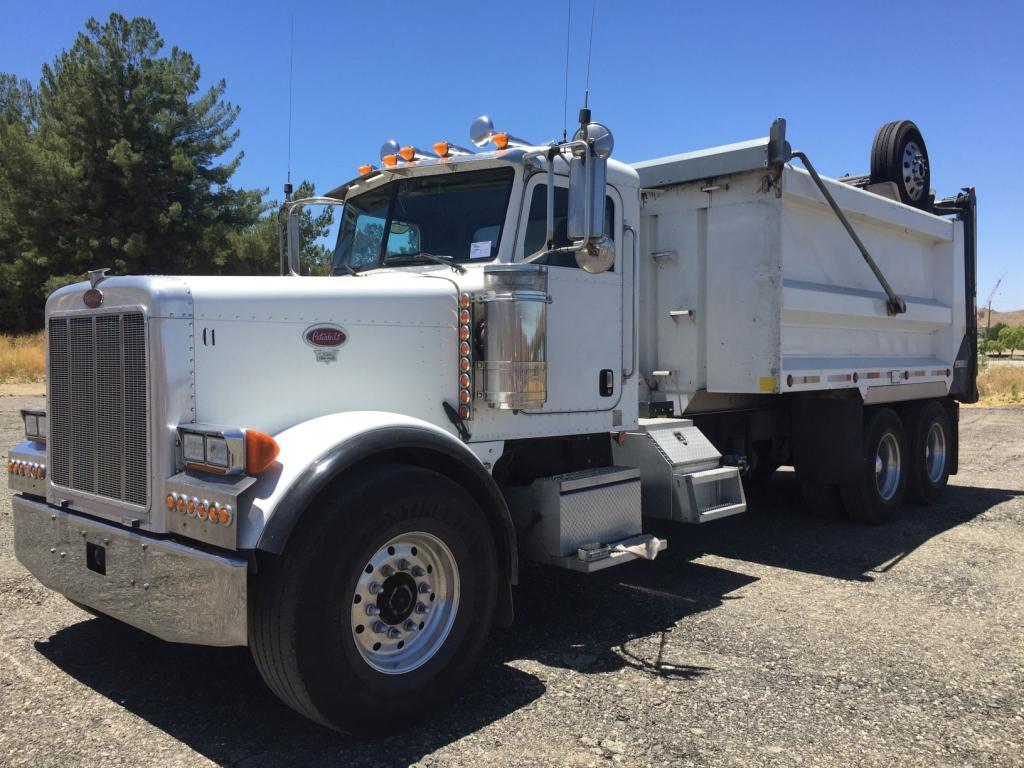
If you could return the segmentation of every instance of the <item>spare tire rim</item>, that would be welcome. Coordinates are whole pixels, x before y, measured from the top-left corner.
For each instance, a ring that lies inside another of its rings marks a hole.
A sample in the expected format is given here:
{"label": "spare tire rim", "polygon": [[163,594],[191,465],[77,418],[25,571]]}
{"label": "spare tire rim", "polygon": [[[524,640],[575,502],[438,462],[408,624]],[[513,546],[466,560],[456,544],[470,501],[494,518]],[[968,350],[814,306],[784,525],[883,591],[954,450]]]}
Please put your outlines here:
{"label": "spare tire rim", "polygon": [[458,565],[451,551],[443,541],[430,533],[417,531],[400,534],[383,544],[363,567],[350,600],[351,629],[356,649],[370,667],[383,674],[405,674],[423,665],[437,654],[449,635],[459,607],[460,587]]}
{"label": "spare tire rim", "polygon": [[932,484],[938,484],[941,480],[945,470],[946,462],[946,446],[945,431],[940,423],[933,422],[928,431],[925,442],[925,465],[928,477]]}
{"label": "spare tire rim", "polygon": [[901,460],[899,444],[894,434],[887,431],[882,437],[879,443],[875,463],[875,474],[876,486],[879,494],[884,501],[889,501],[894,497],[899,486],[901,475]]}
{"label": "spare tire rim", "polygon": [[927,159],[917,143],[910,141],[905,144],[901,159],[901,172],[904,188],[911,199],[918,200],[926,191],[928,168]]}

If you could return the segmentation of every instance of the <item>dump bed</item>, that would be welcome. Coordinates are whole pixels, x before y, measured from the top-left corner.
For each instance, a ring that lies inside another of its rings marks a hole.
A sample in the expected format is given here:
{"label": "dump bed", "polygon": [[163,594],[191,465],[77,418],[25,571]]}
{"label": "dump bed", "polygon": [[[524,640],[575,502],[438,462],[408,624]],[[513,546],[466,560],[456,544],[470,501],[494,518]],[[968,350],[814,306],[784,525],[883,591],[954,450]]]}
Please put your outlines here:
{"label": "dump bed", "polygon": [[807,172],[789,165],[767,163],[768,139],[636,164],[643,190],[640,279],[640,367],[652,389],[651,400],[677,399],[683,411],[697,392],[747,394],[859,388],[867,402],[947,395],[968,333],[963,222],[943,218],[835,180],[823,180],[896,293],[906,302],[906,313],[888,315],[885,292]]}

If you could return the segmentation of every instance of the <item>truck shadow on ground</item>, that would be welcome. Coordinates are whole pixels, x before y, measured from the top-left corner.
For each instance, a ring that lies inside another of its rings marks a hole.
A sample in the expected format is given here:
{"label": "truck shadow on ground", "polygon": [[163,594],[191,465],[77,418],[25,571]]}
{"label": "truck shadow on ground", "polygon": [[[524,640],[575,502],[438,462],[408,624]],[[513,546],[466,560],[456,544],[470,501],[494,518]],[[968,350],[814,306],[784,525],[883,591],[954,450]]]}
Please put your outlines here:
{"label": "truck shadow on ground", "polygon": [[526,660],[590,674],[631,666],[652,674],[684,681],[706,670],[672,664],[663,658],[656,635],[667,632],[684,616],[714,608],[732,592],[755,579],[729,570],[696,564],[668,552],[656,564],[633,563],[590,576],[531,566],[524,567],[517,595],[518,616],[512,629],[496,630],[478,670],[459,697],[442,715],[393,737],[369,741],[351,740],[312,724],[280,703],[264,686],[246,650],[209,648],[165,643],[119,623],[100,618],[77,623],[36,644],[36,650],[68,674],[216,763],[235,766],[343,764],[348,765],[407,765],[532,703],[547,690],[543,677],[515,668]]}
{"label": "truck shadow on ground", "polygon": [[846,580],[869,581],[894,567],[905,557],[934,537],[972,520],[995,506],[1024,494],[1020,491],[978,487],[948,486],[938,501],[928,506],[907,505],[891,520],[880,526],[863,525],[846,519],[817,517],[808,510],[794,472],[783,469],[751,499],[748,513],[699,527],[691,533],[679,532],[673,538],[670,527],[665,534],[676,548],[685,548],[691,557],[709,554]]}
{"label": "truck shadow on ground", "polygon": [[[360,741],[340,736],[310,723],[280,703],[263,685],[247,651],[168,644],[115,622],[97,618],[69,626],[35,648],[68,674],[217,763],[234,766],[340,764],[351,765],[407,765],[534,702],[547,690],[545,668],[569,669],[588,675],[615,671],[626,666],[684,684],[709,669],[676,664],[663,657],[666,636],[681,619],[741,597],[732,593],[758,579],[750,575],[693,560],[707,554],[845,579],[870,580],[931,538],[1021,493],[989,489],[950,487],[942,502],[930,508],[907,508],[897,520],[881,528],[865,528],[843,521],[814,518],[805,511],[794,479],[781,472],[759,503],[759,511],[701,527],[666,526],[670,547],[655,563],[632,563],[588,576],[525,564],[516,593],[517,617],[512,629],[496,631],[479,669],[450,708],[431,721],[384,740]],[[501,749],[490,741],[481,749]]]}

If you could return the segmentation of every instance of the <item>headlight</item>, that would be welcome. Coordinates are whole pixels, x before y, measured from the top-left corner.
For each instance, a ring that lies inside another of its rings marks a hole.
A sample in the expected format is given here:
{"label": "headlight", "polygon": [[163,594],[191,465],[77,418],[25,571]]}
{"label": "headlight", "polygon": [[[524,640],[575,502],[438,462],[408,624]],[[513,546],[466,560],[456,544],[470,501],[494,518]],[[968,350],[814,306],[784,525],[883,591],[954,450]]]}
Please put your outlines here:
{"label": "headlight", "polygon": [[200,434],[186,432],[182,434],[182,441],[183,457],[185,461],[189,461],[201,463],[205,462],[204,436]]}
{"label": "headlight", "polygon": [[30,409],[23,409],[21,412],[24,424],[24,430],[27,438],[35,442],[45,443],[46,439],[47,421],[46,412],[42,410]]}
{"label": "headlight", "polygon": [[276,441],[269,435],[256,431],[196,424],[178,426],[183,461],[187,469],[203,471],[224,475],[234,475],[246,473],[253,475],[263,471],[275,461],[279,451]]}
{"label": "headlight", "polygon": [[227,439],[211,436],[207,436],[206,441],[206,447],[207,453],[206,457],[207,463],[219,467],[229,467],[229,453]]}

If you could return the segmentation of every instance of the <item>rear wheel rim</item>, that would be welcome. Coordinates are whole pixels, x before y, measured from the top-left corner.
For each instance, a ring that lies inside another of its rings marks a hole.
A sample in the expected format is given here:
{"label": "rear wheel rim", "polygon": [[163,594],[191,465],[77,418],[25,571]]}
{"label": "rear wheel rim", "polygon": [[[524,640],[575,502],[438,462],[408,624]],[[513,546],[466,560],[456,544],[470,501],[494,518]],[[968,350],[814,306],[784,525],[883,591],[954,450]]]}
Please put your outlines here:
{"label": "rear wheel rim", "polygon": [[895,496],[899,486],[902,468],[899,443],[895,435],[890,432],[886,432],[879,442],[875,462],[875,480],[878,493],[884,501],[889,501]]}
{"label": "rear wheel rim", "polygon": [[900,170],[903,186],[909,198],[913,200],[919,200],[926,190],[927,172],[927,161],[917,142],[909,141],[904,146],[900,162],[901,166]]}
{"label": "rear wheel rim", "polygon": [[932,484],[938,484],[942,479],[946,464],[946,444],[945,431],[938,422],[933,422],[928,430],[925,441],[925,465],[928,478]]}
{"label": "rear wheel rim", "polygon": [[458,565],[452,552],[443,541],[430,533],[414,531],[395,536],[381,546],[363,567],[350,600],[351,631],[355,646],[365,662],[376,671],[386,674],[405,674],[423,665],[436,655],[447,639],[459,608],[460,584]]}

